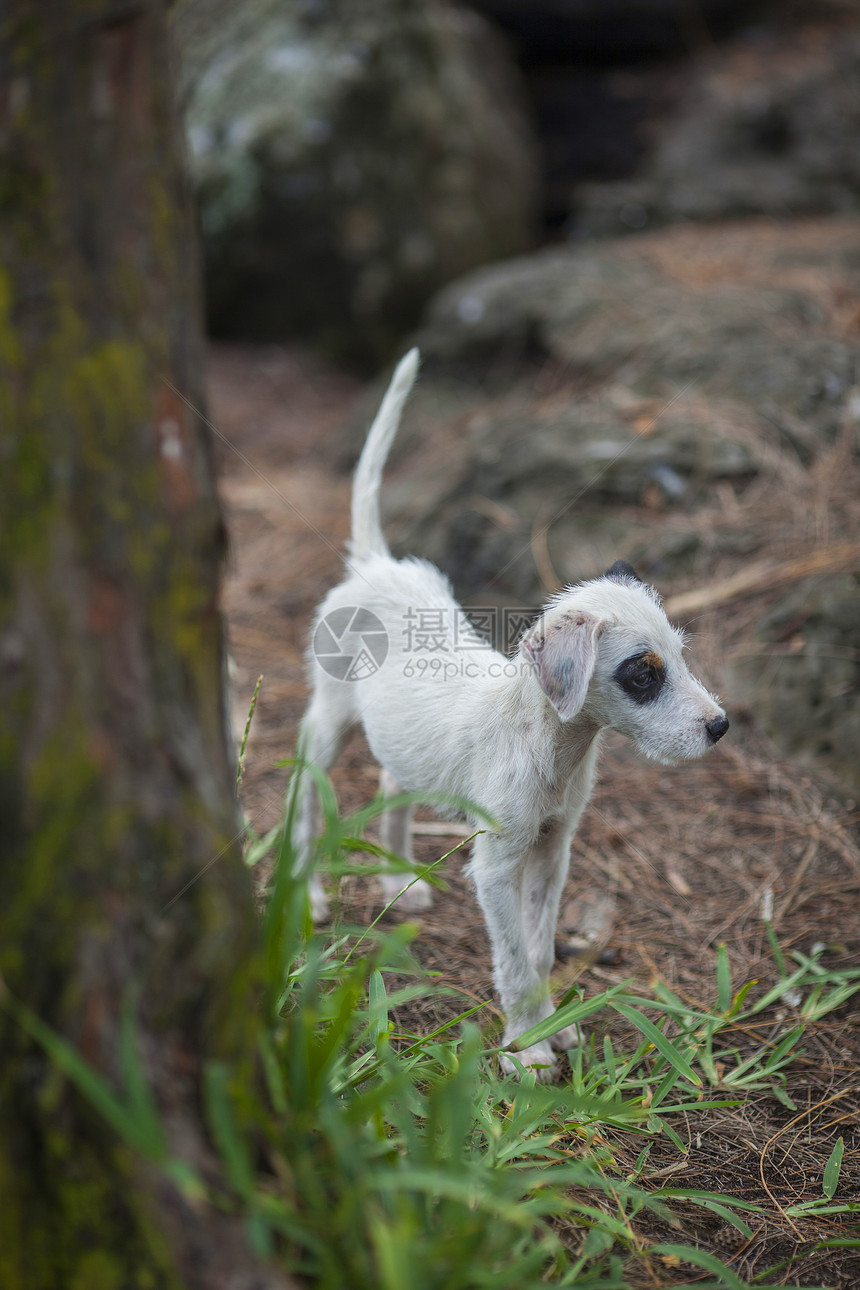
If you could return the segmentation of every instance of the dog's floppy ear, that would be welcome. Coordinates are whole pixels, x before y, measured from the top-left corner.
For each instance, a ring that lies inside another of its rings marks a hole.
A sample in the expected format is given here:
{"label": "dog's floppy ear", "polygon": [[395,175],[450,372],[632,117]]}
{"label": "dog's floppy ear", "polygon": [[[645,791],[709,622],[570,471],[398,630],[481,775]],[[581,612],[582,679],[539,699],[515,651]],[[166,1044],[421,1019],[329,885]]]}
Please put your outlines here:
{"label": "dog's floppy ear", "polygon": [[571,720],[582,708],[595,666],[598,640],[602,625],[597,617],[584,611],[570,610],[550,610],[530,629],[521,642],[521,649],[533,667],[543,690],[562,720]]}

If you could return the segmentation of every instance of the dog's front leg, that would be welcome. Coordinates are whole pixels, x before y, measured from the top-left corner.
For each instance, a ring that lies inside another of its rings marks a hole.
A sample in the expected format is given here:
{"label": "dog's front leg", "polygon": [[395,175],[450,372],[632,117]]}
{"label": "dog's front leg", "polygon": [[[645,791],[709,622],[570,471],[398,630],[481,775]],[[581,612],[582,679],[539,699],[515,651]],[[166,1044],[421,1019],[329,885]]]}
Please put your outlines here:
{"label": "dog's front leg", "polygon": [[[524,924],[530,960],[540,980],[545,983],[549,995],[549,980],[555,958],[555,936],[562,890],[568,873],[572,830],[569,822],[550,820],[543,825],[538,840],[530,850],[525,865],[522,895]],[[556,1050],[563,1051],[575,1045],[579,1037],[575,1027],[565,1027],[549,1037],[549,1043]]]}
{"label": "dog's front leg", "polygon": [[[532,962],[523,911],[524,862],[520,846],[499,834],[487,833],[477,837],[470,867],[491,943],[495,986],[499,995],[506,1022],[503,1043],[508,1044],[552,1013],[553,1007],[549,993],[548,972],[543,978]],[[527,1068],[535,1069],[538,1079],[547,1083],[555,1077],[557,1068],[552,1050],[547,1040],[516,1052],[517,1059]],[[501,1060],[502,1068],[508,1073],[516,1073],[516,1067],[510,1057],[503,1053]]]}

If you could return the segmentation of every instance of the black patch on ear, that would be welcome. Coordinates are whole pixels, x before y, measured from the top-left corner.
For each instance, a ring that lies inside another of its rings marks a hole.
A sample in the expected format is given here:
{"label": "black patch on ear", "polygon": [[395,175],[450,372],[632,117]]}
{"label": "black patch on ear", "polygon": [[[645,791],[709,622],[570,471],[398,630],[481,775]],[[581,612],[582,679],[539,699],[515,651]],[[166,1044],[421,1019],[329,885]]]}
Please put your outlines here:
{"label": "black patch on ear", "polygon": [[618,560],[605,572],[603,577],[618,581],[622,581],[631,579],[639,584],[643,582],[629,564],[622,560]]}
{"label": "black patch on ear", "polygon": [[632,700],[639,705],[644,705],[654,702],[659,696],[666,681],[666,671],[662,661],[653,651],[645,651],[627,659],[618,666],[613,675],[615,680]]}

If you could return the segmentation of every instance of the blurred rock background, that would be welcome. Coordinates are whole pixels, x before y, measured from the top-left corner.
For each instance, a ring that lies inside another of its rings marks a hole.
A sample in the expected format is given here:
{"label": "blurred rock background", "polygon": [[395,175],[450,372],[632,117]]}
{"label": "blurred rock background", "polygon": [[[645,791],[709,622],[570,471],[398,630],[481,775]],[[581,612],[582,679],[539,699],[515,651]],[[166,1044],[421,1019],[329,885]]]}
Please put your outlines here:
{"label": "blurred rock background", "polygon": [[[375,374],[416,337],[424,355],[424,376],[396,445],[385,498],[394,545],[437,560],[472,604],[534,605],[560,583],[594,575],[620,556],[657,584],[709,649],[712,683],[729,696],[737,730],[764,728],[785,752],[860,788],[860,491],[857,468],[860,403],[860,7],[852,0],[473,0],[472,4],[422,0],[185,0],[176,8],[182,90],[202,227],[211,333],[223,341],[265,343],[266,351],[244,351],[250,365],[304,345],[327,357],[335,380],[346,369]],[[354,462],[385,377],[379,376],[350,420],[320,433],[312,448],[327,470],[343,476]]]}

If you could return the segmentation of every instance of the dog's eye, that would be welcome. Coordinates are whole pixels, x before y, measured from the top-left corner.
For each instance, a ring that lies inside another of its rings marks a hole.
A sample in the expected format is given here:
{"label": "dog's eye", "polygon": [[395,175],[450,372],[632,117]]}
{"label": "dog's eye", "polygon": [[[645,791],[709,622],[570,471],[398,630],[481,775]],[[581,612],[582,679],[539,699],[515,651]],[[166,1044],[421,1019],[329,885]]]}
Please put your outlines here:
{"label": "dog's eye", "polygon": [[665,682],[665,666],[661,658],[652,651],[644,651],[624,661],[615,671],[614,678],[633,701],[639,704],[650,703],[658,697]]}

